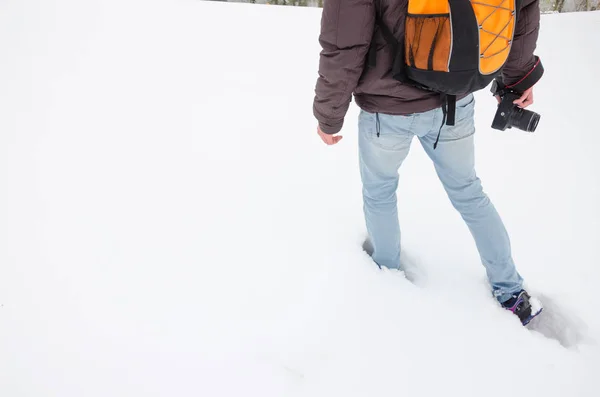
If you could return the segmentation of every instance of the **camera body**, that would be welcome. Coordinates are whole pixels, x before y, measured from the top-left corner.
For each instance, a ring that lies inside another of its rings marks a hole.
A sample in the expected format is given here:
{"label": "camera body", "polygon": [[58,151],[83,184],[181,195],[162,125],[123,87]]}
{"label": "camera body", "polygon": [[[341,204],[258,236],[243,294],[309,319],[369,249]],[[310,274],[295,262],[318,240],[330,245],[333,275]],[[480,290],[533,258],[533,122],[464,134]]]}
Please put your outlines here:
{"label": "camera body", "polygon": [[513,127],[520,129],[527,132],[535,132],[541,116],[534,112],[523,109],[513,103],[515,100],[520,98],[522,94],[502,86],[496,81],[494,81],[491,92],[495,95],[499,96],[501,100],[492,124],[492,128],[503,131]]}

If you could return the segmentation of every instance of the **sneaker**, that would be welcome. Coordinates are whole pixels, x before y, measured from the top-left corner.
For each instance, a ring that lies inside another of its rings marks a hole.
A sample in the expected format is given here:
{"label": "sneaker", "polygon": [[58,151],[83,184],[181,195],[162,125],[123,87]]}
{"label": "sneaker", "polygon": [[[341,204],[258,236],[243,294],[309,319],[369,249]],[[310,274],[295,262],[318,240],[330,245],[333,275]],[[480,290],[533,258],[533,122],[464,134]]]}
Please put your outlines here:
{"label": "sneaker", "polygon": [[501,304],[504,308],[514,313],[520,320],[525,327],[531,320],[541,313],[543,309],[540,302],[536,299],[532,298],[525,290],[521,290],[517,295],[515,295],[507,301]]}

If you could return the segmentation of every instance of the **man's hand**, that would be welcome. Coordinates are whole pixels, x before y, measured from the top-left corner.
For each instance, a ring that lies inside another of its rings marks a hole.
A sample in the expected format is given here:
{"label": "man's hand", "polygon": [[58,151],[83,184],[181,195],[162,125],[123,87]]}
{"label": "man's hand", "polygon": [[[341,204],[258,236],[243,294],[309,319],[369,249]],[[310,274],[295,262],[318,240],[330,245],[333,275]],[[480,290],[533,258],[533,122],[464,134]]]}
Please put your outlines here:
{"label": "man's hand", "polygon": [[[524,92],[521,97],[513,102],[516,105],[524,109],[534,103],[533,91],[533,87],[531,87]],[[500,96],[496,96],[497,99],[500,104],[501,101]]]}
{"label": "man's hand", "polygon": [[521,97],[513,102],[516,105],[524,109],[526,108],[530,105],[534,103],[533,90],[533,86],[525,91]]}
{"label": "man's hand", "polygon": [[327,134],[322,131],[318,125],[317,130],[318,134],[326,145],[333,145],[338,143],[343,137],[341,135],[337,135]]}

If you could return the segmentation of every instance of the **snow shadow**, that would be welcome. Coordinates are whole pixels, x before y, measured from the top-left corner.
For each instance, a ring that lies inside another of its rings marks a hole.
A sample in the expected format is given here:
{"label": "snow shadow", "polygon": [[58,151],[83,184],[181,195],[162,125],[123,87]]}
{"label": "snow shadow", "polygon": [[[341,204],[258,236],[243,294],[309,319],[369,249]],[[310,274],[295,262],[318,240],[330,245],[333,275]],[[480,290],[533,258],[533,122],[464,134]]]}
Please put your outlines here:
{"label": "snow shadow", "polygon": [[542,313],[531,321],[526,328],[538,332],[548,338],[558,341],[563,347],[571,349],[575,348],[580,344],[586,342],[592,342],[587,333],[587,326],[584,321],[565,308],[560,306],[555,300],[546,295],[537,295],[543,304],[544,308]]}

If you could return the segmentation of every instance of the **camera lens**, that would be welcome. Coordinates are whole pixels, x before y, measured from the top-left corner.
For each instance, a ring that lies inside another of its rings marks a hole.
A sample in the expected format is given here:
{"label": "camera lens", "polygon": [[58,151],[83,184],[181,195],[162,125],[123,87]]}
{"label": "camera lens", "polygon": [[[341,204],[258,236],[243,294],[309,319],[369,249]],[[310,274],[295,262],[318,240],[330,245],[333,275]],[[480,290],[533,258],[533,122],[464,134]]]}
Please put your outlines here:
{"label": "camera lens", "polygon": [[530,132],[535,132],[541,117],[540,115],[534,112],[531,112],[532,114],[529,125],[527,131]]}
{"label": "camera lens", "polygon": [[534,112],[526,110],[520,108],[516,108],[511,117],[510,123],[512,126],[527,132],[534,132],[536,129],[540,119],[540,115]]}

